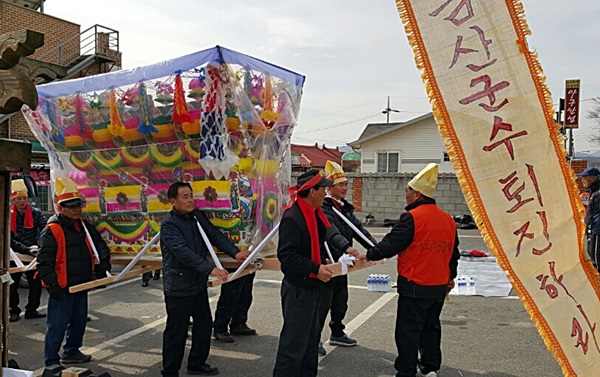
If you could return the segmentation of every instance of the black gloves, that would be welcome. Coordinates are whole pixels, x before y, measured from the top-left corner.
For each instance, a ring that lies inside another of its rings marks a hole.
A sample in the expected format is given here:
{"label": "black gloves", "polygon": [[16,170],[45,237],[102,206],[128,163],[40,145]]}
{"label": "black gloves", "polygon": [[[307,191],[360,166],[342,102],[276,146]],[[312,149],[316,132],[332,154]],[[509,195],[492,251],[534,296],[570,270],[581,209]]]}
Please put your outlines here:
{"label": "black gloves", "polygon": [[53,286],[47,289],[51,298],[55,300],[60,300],[61,297],[63,292],[62,288],[59,286]]}
{"label": "black gloves", "polygon": [[102,279],[108,277],[106,273],[111,271],[111,263],[105,260],[100,262],[100,264],[96,265],[95,270],[95,274],[97,279]]}

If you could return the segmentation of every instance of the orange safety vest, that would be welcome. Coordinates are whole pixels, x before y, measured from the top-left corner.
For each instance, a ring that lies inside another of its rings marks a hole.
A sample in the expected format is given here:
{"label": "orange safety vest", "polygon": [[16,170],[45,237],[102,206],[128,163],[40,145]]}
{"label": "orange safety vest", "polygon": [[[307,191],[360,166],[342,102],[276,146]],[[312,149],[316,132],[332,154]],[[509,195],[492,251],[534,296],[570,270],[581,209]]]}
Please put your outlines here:
{"label": "orange safety vest", "polygon": [[415,227],[413,241],[406,249],[398,254],[397,267],[398,274],[415,283],[421,285],[430,286],[447,284],[450,279],[449,262],[452,256],[456,237],[456,224],[451,216],[438,208],[435,204],[422,204],[409,211],[413,218]]}
{"label": "orange safety vest", "polygon": [[[66,241],[63,229],[61,225],[57,223],[51,223],[46,225],[51,231],[57,243],[57,250],[55,262],[55,272],[57,276],[58,283],[61,288],[65,288],[67,285],[67,272],[66,249]],[[89,241],[87,237],[84,238],[91,257],[92,265],[91,267],[93,272],[94,268],[95,258]],[[44,287],[49,287],[43,282],[42,282]],[[79,226],[85,226],[83,223]]]}

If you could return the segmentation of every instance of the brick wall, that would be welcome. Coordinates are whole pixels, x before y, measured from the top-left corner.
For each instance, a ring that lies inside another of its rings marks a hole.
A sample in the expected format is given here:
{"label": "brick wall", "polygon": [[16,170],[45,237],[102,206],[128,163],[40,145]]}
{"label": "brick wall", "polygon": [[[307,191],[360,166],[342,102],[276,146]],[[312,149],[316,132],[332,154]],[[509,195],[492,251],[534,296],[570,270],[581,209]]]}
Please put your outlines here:
{"label": "brick wall", "polygon": [[[8,3],[0,1],[0,34],[26,29],[44,33],[44,45],[29,57],[36,58],[48,51],[61,44],[70,38],[79,35],[80,31],[80,25],[51,16],[45,13],[35,11]],[[62,56],[57,51],[40,60],[42,60],[56,64],[66,64],[79,56],[80,50],[80,42],[77,36],[62,49]]]}
{"label": "brick wall", "polygon": [[[588,164],[586,160],[583,160],[573,159],[570,164],[572,169],[576,174],[582,172],[587,168]],[[586,190],[582,180],[581,178],[577,178],[577,183],[579,191],[582,192]]]}

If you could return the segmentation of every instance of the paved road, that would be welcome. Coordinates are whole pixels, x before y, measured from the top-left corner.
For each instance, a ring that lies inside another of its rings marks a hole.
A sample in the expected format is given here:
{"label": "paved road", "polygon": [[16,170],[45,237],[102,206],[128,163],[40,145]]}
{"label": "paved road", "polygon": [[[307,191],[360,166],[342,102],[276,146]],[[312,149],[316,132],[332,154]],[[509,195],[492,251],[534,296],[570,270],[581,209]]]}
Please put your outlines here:
{"label": "paved road", "polygon": [[[560,368],[545,346],[519,300],[513,296],[505,298],[490,298],[466,296],[451,296],[443,311],[443,367],[438,375],[446,377],[526,377],[562,376]],[[84,341],[84,352],[92,354],[94,360],[87,366],[96,373],[107,371],[113,376],[160,376],[162,333],[165,321],[165,312],[162,291],[162,280],[150,282],[150,287],[142,288],[140,278],[90,292],[90,313],[93,319],[89,324]],[[346,319],[347,329],[359,342],[359,346],[351,348],[327,347],[328,355],[320,359],[320,376],[394,376],[393,364],[396,353],[393,336],[396,307],[396,293],[367,292],[365,283],[368,273],[387,273],[394,276],[395,264],[391,261],[371,269],[350,274],[350,308]],[[282,274],[277,271],[260,271],[257,276],[254,292],[255,300],[250,312],[250,326],[257,329],[259,335],[252,337],[237,337],[235,344],[213,343],[208,363],[219,367],[223,376],[269,377],[273,366],[282,319],[279,295]],[[43,364],[43,335],[45,328],[44,320],[22,320],[10,324],[9,353],[24,369],[39,371]],[[461,231],[461,249],[486,249],[476,231]],[[211,289],[210,294],[213,310],[218,299],[219,289]],[[389,230],[385,228],[371,229],[378,239]],[[328,338],[328,330],[324,330],[323,339]]]}

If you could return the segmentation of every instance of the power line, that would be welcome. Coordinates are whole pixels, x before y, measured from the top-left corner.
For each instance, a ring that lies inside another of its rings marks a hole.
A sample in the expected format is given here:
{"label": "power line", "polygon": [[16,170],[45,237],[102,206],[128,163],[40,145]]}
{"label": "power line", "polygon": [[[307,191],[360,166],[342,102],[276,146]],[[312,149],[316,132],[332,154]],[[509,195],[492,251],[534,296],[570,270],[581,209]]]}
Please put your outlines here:
{"label": "power line", "polygon": [[297,134],[302,135],[331,129],[340,127],[346,125],[369,119],[379,116],[380,116],[380,113],[376,113],[348,121],[334,125],[330,126],[325,126],[320,128],[304,131],[298,131]]}

